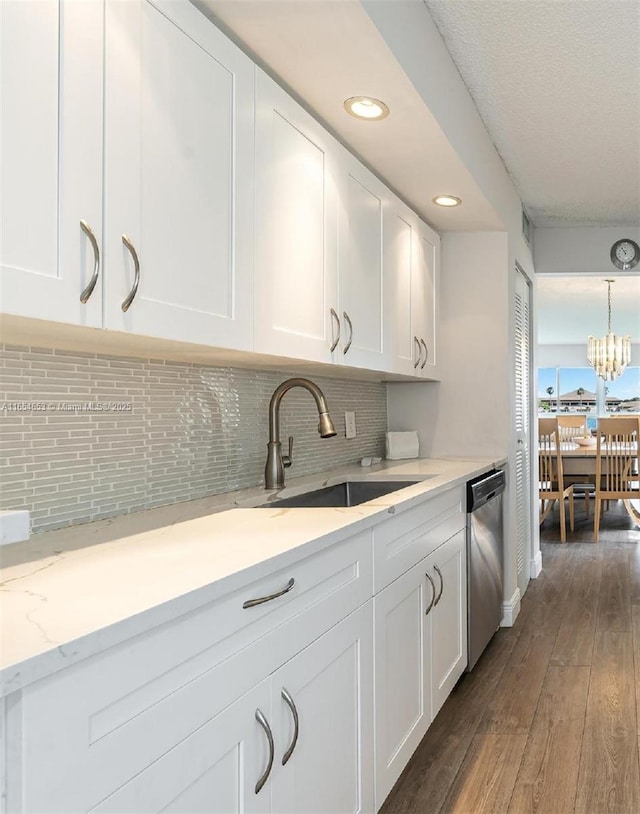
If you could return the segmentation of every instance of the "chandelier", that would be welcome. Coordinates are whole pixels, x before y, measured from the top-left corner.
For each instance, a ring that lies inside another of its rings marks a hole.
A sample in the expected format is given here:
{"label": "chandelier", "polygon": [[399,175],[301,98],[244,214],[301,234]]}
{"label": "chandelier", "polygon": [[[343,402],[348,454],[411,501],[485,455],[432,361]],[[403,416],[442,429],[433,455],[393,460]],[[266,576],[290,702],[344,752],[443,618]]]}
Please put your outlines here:
{"label": "chandelier", "polygon": [[605,280],[608,286],[608,331],[607,336],[598,339],[592,336],[588,336],[588,346],[587,355],[589,364],[594,368],[598,376],[607,381],[613,381],[621,374],[630,361],[631,351],[631,336],[618,337],[611,332],[611,285],[615,280]]}

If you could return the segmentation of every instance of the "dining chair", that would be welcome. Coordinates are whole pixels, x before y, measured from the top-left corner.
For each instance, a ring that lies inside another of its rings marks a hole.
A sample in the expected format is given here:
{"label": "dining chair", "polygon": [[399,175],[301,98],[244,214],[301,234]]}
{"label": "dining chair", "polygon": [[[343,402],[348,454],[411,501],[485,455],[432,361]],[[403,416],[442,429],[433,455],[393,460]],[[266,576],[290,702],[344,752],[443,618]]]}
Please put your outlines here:
{"label": "dining chair", "polygon": [[574,531],[574,493],[572,485],[565,486],[560,445],[557,440],[559,436],[559,430],[556,418],[540,418],[538,422],[539,470],[540,524],[544,521],[555,501],[558,500],[560,517],[560,532],[561,542],[566,542],[566,531],[565,498],[568,498],[570,529]]}
{"label": "dining chair", "polygon": [[[584,415],[558,415],[557,419],[561,444],[561,448],[566,444],[572,447],[572,438],[578,436],[585,436],[590,434],[587,423],[587,417]],[[581,477],[579,482],[577,478],[573,480],[574,490],[574,494],[583,496],[586,517],[590,517],[590,499],[595,493],[595,482],[587,476]]]}
{"label": "dining chair", "polygon": [[638,446],[640,435],[640,417],[612,417],[599,419],[597,431],[595,507],[594,514],[594,541],[598,542],[601,507],[603,502],[623,500],[626,508],[631,517],[637,520],[638,514],[631,501],[640,499],[639,451]]}

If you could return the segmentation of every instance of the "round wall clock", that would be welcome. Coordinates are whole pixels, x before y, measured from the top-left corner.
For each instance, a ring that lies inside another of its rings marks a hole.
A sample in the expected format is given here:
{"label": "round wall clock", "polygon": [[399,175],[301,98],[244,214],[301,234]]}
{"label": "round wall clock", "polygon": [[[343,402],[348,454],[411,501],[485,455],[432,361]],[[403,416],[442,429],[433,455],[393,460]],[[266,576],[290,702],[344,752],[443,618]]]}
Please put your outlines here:
{"label": "round wall clock", "polygon": [[615,242],[611,248],[610,257],[613,264],[618,268],[622,270],[628,270],[634,268],[640,261],[640,248],[636,242],[630,239],[622,239]]}

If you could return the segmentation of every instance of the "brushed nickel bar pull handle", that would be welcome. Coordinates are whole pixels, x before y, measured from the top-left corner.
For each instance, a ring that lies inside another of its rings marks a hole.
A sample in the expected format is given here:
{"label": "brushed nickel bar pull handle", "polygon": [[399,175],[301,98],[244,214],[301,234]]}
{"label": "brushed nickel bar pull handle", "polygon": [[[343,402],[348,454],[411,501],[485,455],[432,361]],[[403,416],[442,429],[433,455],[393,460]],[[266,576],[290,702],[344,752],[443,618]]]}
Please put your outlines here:
{"label": "brushed nickel bar pull handle", "polygon": [[80,295],[80,302],[84,304],[87,302],[93,292],[97,282],[99,274],[100,262],[100,254],[98,244],[93,231],[89,225],[85,220],[80,220],[80,224],[81,228],[88,238],[90,242],[94,255],[94,266],[92,275],[87,285]]}
{"label": "brushed nickel bar pull handle", "polygon": [[343,311],[343,316],[349,327],[349,339],[345,346],[343,350],[343,354],[346,354],[349,350],[351,346],[353,338],[353,326],[349,316],[346,311]]}
{"label": "brushed nickel bar pull handle", "polygon": [[250,608],[273,600],[291,591],[294,586],[295,582],[294,578],[291,578],[284,589],[280,591],[267,596],[248,600],[243,603],[243,609]]}
{"label": "brushed nickel bar pull handle", "polygon": [[330,347],[330,352],[333,352],[337,346],[340,340],[341,331],[341,327],[340,320],[337,313],[334,308],[331,308],[330,311],[331,316],[336,320],[338,330],[337,335]]}
{"label": "brushed nickel bar pull handle", "polygon": [[442,574],[440,570],[436,564],[433,565],[434,569],[437,573],[439,577],[440,581],[440,591],[434,603],[434,608],[438,604],[442,596],[443,590],[443,578]]}
{"label": "brushed nickel bar pull handle", "polygon": [[425,616],[427,616],[431,610],[434,605],[435,595],[436,597],[436,592],[435,585],[431,577],[427,571],[425,575],[427,579],[431,585],[432,590],[432,594],[431,601],[425,612]]}
{"label": "brushed nickel bar pull handle", "polygon": [[255,718],[263,729],[267,737],[269,749],[269,755],[268,764],[264,773],[259,778],[255,787],[255,794],[257,795],[261,790],[265,784],[270,774],[272,768],[274,757],[274,744],[272,732],[267,720],[259,708],[255,711]]}
{"label": "brushed nickel bar pull handle", "polygon": [[415,362],[413,366],[415,370],[420,363],[422,358],[422,349],[418,337],[414,335],[414,342],[418,350],[418,354]]}
{"label": "brushed nickel bar pull handle", "polygon": [[420,338],[420,343],[424,349],[424,360],[419,368],[422,369],[425,367],[428,357],[428,349],[424,340],[424,339]]}
{"label": "brushed nickel bar pull handle", "polygon": [[294,723],[294,732],[292,740],[282,759],[282,766],[286,765],[293,753],[297,743],[299,732],[299,717],[295,703],[289,692],[283,687],[281,692],[281,696],[291,711]]}
{"label": "brushed nickel bar pull handle", "polygon": [[122,303],[121,308],[123,312],[127,312],[135,297],[138,289],[140,278],[140,268],[139,259],[135,247],[127,235],[123,234],[122,237],[122,241],[132,256],[134,263],[134,283],[128,295]]}

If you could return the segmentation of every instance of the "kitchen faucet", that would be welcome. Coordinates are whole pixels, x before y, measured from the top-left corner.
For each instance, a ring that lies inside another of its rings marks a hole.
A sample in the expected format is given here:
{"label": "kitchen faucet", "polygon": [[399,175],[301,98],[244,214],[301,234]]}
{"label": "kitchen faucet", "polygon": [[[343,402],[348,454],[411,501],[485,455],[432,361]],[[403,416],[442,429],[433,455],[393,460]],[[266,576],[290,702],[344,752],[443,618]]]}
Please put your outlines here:
{"label": "kitchen faucet", "polygon": [[309,391],[315,400],[319,416],[318,432],[323,439],[335,436],[336,432],[328,410],[325,398],[320,388],[313,381],[303,378],[290,378],[281,383],[275,390],[272,395],[269,406],[269,441],[267,447],[268,451],[265,469],[265,489],[278,489],[284,487],[284,469],[292,464],[293,436],[289,436],[289,447],[287,456],[281,453],[280,431],[280,404],[285,394],[293,387],[302,387]]}

